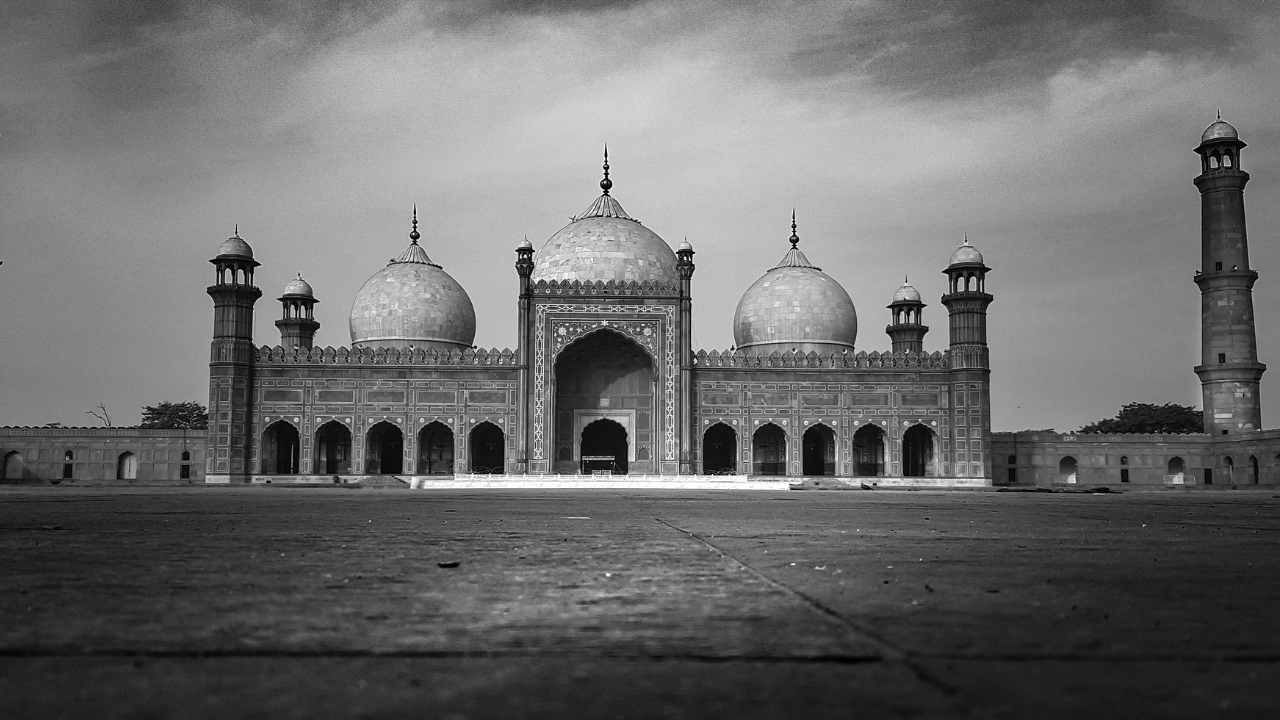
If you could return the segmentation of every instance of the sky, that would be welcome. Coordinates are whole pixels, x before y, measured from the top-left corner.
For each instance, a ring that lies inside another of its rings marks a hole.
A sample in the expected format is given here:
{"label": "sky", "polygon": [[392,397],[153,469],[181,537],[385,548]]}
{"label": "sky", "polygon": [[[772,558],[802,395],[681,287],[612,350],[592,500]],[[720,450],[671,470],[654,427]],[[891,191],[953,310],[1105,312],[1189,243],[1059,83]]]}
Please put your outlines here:
{"label": "sky", "polygon": [[1280,424],[1280,104],[1280,6],[1263,2],[704,2],[418,2],[263,0],[98,3],[8,0],[0,15],[0,424],[98,425],[86,412],[104,403],[116,424],[136,424],[141,405],[207,398],[211,257],[236,224],[260,261],[255,343],[278,344],[279,291],[299,272],[317,289],[318,345],[347,345],[349,305],[360,284],[406,246],[410,208],[417,203],[425,250],[468,290],[476,307],[479,347],[514,347],[517,291],[513,248],[526,236],[538,247],[597,196],[601,146],[608,142],[615,198],[674,247],[686,236],[695,248],[693,345],[710,350],[732,346],[732,314],[742,292],[784,253],[794,207],[803,251],[850,292],[859,313],[858,349],[886,350],[887,303],[905,275],[925,296],[926,350],[947,346],[943,267],[965,232],[989,264],[993,429],[1071,429],[1114,414],[1126,401],[1199,405],[1199,293],[1191,278],[1199,263],[1199,161],[1192,151],[1218,108],[1247,142],[1241,165],[1253,175],[1246,192],[1260,359],[1275,366],[1262,380],[1264,426]]}

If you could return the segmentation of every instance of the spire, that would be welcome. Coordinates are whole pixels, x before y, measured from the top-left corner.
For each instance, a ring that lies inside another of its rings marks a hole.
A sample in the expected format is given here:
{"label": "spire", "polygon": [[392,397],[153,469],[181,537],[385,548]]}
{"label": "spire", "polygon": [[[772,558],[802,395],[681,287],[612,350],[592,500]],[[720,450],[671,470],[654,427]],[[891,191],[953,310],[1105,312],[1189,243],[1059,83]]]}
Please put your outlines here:
{"label": "spire", "polygon": [[1219,106],[1216,113],[1216,118],[1217,120],[1221,120],[1221,111]]}
{"label": "spire", "polygon": [[817,266],[813,265],[804,253],[798,249],[799,238],[797,233],[796,214],[794,208],[792,212],[791,229],[791,234],[789,238],[791,245],[778,264],[770,269],[776,269],[786,267],[792,267],[811,268],[817,270],[821,270]]}
{"label": "spire", "polygon": [[411,243],[416,245],[421,236],[417,229],[418,223],[416,211],[416,201],[413,205],[412,218],[412,228],[409,236],[411,240]]}
{"label": "spire", "polygon": [[414,203],[412,212],[411,229],[409,236],[411,242],[407,248],[398,256],[390,259],[388,264],[407,263],[413,263],[430,265],[436,267],[441,267],[432,261],[418,242],[421,236],[418,230],[418,223],[416,209],[416,203]]}
{"label": "spire", "polygon": [[609,195],[609,192],[612,186],[612,182],[609,177],[609,168],[607,144],[605,142],[604,147],[603,178],[599,183],[604,195]]}
{"label": "spire", "polygon": [[239,238],[238,229],[238,224],[237,222],[234,226],[233,234],[232,237],[237,238]]}

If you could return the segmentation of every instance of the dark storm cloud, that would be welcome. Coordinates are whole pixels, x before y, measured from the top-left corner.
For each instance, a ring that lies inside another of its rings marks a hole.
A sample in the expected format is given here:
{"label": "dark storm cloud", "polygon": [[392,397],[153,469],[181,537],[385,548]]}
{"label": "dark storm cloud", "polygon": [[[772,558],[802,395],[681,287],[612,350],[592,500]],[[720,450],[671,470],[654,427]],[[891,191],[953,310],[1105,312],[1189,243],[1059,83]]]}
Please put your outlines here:
{"label": "dark storm cloud", "polygon": [[864,76],[893,91],[928,97],[953,97],[985,93],[1000,88],[1016,88],[1047,79],[1066,66],[1152,52],[1183,56],[1194,55],[1213,56],[1229,54],[1239,50],[1227,17],[1240,18],[1237,13],[1223,13],[1221,18],[1199,16],[1162,2],[1143,0],[1115,2],[1084,2],[1001,0],[965,3],[938,0],[905,4],[887,3],[850,9],[830,32],[810,36],[791,54],[789,72],[805,77],[850,74]]}

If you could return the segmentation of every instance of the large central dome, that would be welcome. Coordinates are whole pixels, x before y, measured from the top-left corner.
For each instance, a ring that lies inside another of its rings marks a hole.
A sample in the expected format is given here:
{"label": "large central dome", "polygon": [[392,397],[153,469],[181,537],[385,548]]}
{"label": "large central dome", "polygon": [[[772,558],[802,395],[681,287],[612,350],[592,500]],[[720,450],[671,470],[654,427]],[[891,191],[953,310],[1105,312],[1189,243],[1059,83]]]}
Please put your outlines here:
{"label": "large central dome", "polygon": [[608,176],[608,160],[606,151],[603,178],[600,184],[603,192],[588,209],[550,237],[536,256],[531,280],[596,282],[603,281],[628,282],[655,282],[665,285],[678,284],[679,278],[675,254],[663,239],[630,216],[609,193],[612,183]]}
{"label": "large central dome", "polygon": [[456,280],[430,259],[418,242],[416,207],[410,245],[385,267],[373,274],[357,292],[350,315],[350,334],[353,348],[395,348],[416,347],[441,350],[457,350],[470,347],[474,339],[476,323],[473,305],[467,293]]}

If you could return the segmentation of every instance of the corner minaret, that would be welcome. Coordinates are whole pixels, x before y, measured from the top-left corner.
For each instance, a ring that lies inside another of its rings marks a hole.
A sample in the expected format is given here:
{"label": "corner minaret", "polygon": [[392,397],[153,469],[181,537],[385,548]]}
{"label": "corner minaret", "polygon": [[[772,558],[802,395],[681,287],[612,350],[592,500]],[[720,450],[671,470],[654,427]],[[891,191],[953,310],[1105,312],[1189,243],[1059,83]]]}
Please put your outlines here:
{"label": "corner minaret", "polygon": [[254,269],[259,266],[249,245],[239,236],[237,227],[235,232],[220,245],[217,256],[210,261],[215,267],[215,283],[206,289],[214,304],[214,319],[210,361],[209,436],[206,475],[206,483],[247,482],[252,452],[252,430],[251,403],[254,355],[253,336],[253,308],[263,292],[253,284]]}
{"label": "corner minaret", "polygon": [[1251,289],[1259,275],[1249,267],[1243,189],[1251,176],[1241,169],[1240,152],[1246,145],[1239,137],[1236,128],[1221,119],[1220,113],[1218,119],[1206,128],[1195,151],[1202,157],[1202,172],[1194,181],[1202,196],[1202,264],[1194,279],[1202,293],[1202,360],[1195,370],[1201,381],[1205,432],[1218,435],[1261,429],[1260,378],[1267,367],[1258,361]]}
{"label": "corner minaret", "polygon": [[951,362],[951,368],[989,368],[989,352],[987,344],[986,312],[994,297],[985,292],[985,276],[991,269],[984,264],[983,255],[969,241],[966,234],[963,241],[952,254],[949,266],[943,271],[949,278],[949,291],[940,300],[949,311]]}
{"label": "corner minaret", "polygon": [[989,349],[987,343],[987,308],[994,298],[985,291],[985,276],[991,270],[984,263],[982,254],[969,241],[966,234],[962,243],[956,248],[944,273],[948,276],[948,292],[940,299],[949,312],[949,362],[951,370],[951,405],[954,439],[950,447],[952,468],[954,477],[992,477],[990,442],[991,433]]}
{"label": "corner minaret", "polygon": [[313,315],[313,307],[318,301],[314,296],[313,288],[299,274],[296,279],[289,282],[278,300],[282,303],[283,315],[275,324],[281,334],[281,345],[287,349],[312,349],[314,336],[319,326]]}
{"label": "corner minaret", "polygon": [[891,323],[885,328],[892,341],[892,352],[897,353],[913,352],[918,353],[923,352],[923,339],[929,328],[923,324],[922,312],[925,305],[918,290],[904,278],[904,283],[894,294],[892,301],[887,307],[891,312]]}

